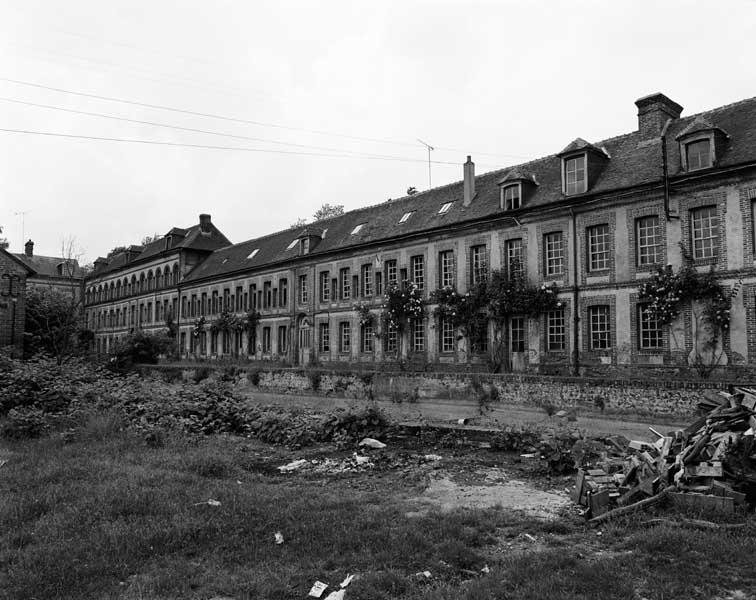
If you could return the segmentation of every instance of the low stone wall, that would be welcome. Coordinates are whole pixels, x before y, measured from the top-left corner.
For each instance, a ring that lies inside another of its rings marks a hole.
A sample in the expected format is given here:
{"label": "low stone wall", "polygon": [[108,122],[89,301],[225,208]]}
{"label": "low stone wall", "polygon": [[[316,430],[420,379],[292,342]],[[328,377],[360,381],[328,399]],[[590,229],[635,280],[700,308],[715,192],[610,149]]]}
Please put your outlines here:
{"label": "low stone wall", "polygon": [[577,409],[580,414],[627,415],[679,418],[688,418],[694,413],[702,392],[707,389],[726,389],[728,384],[720,381],[666,381],[614,380],[521,374],[478,374],[379,372],[354,372],[292,369],[216,368],[203,365],[195,367],[145,367],[147,371],[157,372],[168,378],[198,381],[210,376],[231,381],[243,393],[252,394],[256,391],[286,395],[357,399],[413,404],[422,412],[423,406],[435,402],[451,405],[478,406],[482,412],[493,407],[505,405],[543,409],[549,412],[561,410]]}

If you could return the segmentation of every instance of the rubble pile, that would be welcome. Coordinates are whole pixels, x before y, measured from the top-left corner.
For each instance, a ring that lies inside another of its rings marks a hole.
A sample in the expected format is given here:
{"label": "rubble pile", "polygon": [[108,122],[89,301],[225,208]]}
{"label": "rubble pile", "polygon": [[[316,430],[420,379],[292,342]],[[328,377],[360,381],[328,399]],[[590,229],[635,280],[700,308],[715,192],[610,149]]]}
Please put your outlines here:
{"label": "rubble pile", "polygon": [[675,504],[703,510],[733,512],[736,505],[756,505],[756,444],[753,439],[756,428],[756,390],[736,388],[732,394],[723,392],[706,394],[699,403],[699,408],[704,414],[685,429],[664,434],[649,428],[658,438],[654,443],[628,440],[621,436],[606,438],[604,451],[582,465],[578,472],[572,500],[588,508],[587,515],[594,520],[634,511],[656,503],[665,497],[671,498]]}

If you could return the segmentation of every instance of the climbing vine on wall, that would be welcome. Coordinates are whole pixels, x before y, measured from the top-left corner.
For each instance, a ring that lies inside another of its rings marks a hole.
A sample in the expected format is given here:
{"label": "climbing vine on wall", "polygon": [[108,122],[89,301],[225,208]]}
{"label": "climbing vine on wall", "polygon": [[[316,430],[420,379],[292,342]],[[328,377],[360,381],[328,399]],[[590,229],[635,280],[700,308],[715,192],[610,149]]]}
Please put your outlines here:
{"label": "climbing vine on wall", "polygon": [[420,319],[425,315],[425,308],[422,296],[422,292],[414,282],[405,281],[401,284],[393,283],[387,286],[382,307],[382,321],[390,328],[395,328],[400,333],[404,331],[411,320]]}

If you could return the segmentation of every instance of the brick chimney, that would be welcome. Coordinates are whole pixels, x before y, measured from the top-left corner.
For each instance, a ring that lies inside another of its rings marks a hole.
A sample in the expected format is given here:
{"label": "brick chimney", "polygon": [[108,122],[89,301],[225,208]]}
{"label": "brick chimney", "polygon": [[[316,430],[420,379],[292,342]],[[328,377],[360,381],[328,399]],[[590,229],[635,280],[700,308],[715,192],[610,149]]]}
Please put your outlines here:
{"label": "brick chimney", "polygon": [[25,255],[29,257],[33,257],[33,253],[34,243],[30,238],[25,244]]}
{"label": "brick chimney", "polygon": [[209,233],[211,230],[211,214],[200,214],[199,217],[200,230],[205,233]]}
{"label": "brick chimney", "polygon": [[683,107],[661,93],[656,93],[638,99],[635,103],[638,108],[638,119],[640,136],[642,140],[646,140],[659,137],[668,119],[676,119],[680,117]]}
{"label": "brick chimney", "polygon": [[463,200],[463,205],[468,206],[470,205],[475,195],[475,166],[468,154],[466,163],[464,163],[463,168],[464,180],[463,187],[464,191]]}

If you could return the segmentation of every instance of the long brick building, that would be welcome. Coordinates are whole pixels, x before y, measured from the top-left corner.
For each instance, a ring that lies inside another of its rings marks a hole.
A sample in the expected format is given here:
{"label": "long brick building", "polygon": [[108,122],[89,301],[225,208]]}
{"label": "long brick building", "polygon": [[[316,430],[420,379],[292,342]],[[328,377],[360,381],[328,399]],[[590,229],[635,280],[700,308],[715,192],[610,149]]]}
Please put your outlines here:
{"label": "long brick building", "polygon": [[[476,176],[469,156],[459,182],[232,245],[212,223],[209,215],[200,215],[199,224],[185,229],[176,228],[146,247],[135,246],[109,259],[98,259],[94,273],[85,281],[85,316],[100,352],[107,352],[118,339],[138,327],[148,331],[164,330],[168,314],[175,322],[181,356],[188,358],[240,357],[254,361],[279,361],[289,364],[409,360],[424,364],[486,362],[486,342],[473,346],[430,310],[398,339],[395,331],[381,331],[380,322],[362,325],[354,304],[365,304],[378,315],[387,285],[410,279],[422,289],[424,296],[445,285],[463,292],[494,269],[522,269],[532,283],[557,283],[562,306],[537,318],[512,315],[507,324],[504,369],[559,372],[576,365],[634,366],[687,363],[695,351],[697,322],[686,310],[667,328],[646,315],[638,297],[638,285],[663,265],[681,266],[684,248],[701,270],[714,267],[724,286],[737,292],[732,302],[730,329],[718,342],[718,365],[756,364],[756,256],[754,252],[754,208],[756,201],[756,98],[683,118],[681,106],[660,93],[637,99],[638,131],[591,143],[577,137],[555,155]],[[253,329],[211,327],[220,319],[254,310],[261,314]]]}

